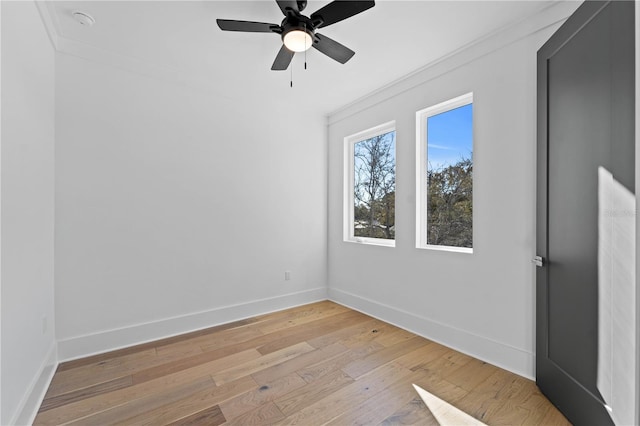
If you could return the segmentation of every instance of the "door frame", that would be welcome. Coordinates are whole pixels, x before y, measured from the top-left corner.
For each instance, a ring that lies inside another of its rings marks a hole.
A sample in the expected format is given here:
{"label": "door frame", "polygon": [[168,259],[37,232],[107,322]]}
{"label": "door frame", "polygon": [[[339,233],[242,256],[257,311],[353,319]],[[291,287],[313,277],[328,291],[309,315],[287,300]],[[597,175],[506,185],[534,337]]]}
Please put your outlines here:
{"label": "door frame", "polygon": [[[635,12],[635,162],[636,166],[635,175],[635,187],[640,189],[640,5],[636,3]],[[635,385],[636,399],[635,424],[640,424],[640,260],[640,250],[637,249],[640,247],[640,215],[637,214],[640,203],[636,195],[636,336],[636,370]]]}

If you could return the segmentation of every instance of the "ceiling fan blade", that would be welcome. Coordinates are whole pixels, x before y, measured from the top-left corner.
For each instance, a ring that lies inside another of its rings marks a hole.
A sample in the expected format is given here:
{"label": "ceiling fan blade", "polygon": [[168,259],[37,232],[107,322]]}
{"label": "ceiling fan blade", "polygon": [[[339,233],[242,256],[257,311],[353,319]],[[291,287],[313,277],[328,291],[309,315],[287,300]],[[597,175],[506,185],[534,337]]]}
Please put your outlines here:
{"label": "ceiling fan blade", "polygon": [[295,53],[287,49],[283,44],[275,59],[271,69],[272,70],[282,71],[287,69]]}
{"label": "ceiling fan blade", "polygon": [[374,6],[376,1],[344,1],[338,0],[330,3],[310,15],[310,19],[314,22],[315,28],[325,27],[360,13]]}
{"label": "ceiling fan blade", "polygon": [[346,63],[355,53],[355,52],[343,45],[323,35],[316,33],[316,41],[314,41],[313,46],[314,48],[342,64]]}
{"label": "ceiling fan blade", "polygon": [[216,21],[221,30],[228,31],[253,32],[259,32],[268,33],[272,32],[277,33],[281,32],[280,26],[276,24],[257,22],[221,19],[217,19]]}
{"label": "ceiling fan blade", "polygon": [[299,3],[295,0],[276,0],[276,2],[285,16],[287,16],[292,13],[297,14],[301,13],[300,12],[298,4]]}

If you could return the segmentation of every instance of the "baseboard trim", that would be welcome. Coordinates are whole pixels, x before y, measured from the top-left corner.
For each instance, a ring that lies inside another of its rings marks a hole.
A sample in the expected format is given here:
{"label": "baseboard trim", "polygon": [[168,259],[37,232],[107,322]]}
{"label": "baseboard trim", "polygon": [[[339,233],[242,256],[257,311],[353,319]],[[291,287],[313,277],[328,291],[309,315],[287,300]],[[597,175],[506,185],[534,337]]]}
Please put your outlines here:
{"label": "baseboard trim", "polygon": [[328,288],[328,299],[404,329],[431,340],[529,379],[535,380],[534,368],[535,364],[534,354],[525,350],[514,347],[422,316],[335,288]]}
{"label": "baseboard trim", "polygon": [[10,423],[12,425],[32,425],[39,408],[42,402],[52,380],[58,364],[57,359],[57,344],[54,342],[51,346],[37,373],[34,377],[32,382],[23,397]]}
{"label": "baseboard trim", "polygon": [[213,309],[131,326],[88,334],[65,339],[58,341],[58,359],[62,362],[107,352],[207,328],[226,323],[327,299],[327,287],[318,288],[237,304],[220,307]]}

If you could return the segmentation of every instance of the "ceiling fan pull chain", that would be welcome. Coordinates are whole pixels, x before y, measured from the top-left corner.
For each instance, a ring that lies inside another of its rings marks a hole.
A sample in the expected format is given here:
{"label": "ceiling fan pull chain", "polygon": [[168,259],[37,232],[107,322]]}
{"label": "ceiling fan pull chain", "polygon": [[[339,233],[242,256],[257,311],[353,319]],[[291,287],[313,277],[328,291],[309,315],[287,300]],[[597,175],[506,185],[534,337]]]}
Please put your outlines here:
{"label": "ceiling fan pull chain", "polygon": [[[304,60],[304,68],[306,71],[307,67],[307,59],[306,61],[307,55],[307,49],[308,51],[307,44],[307,40],[305,37],[305,43]],[[304,28],[306,33],[306,23],[304,23]]]}
{"label": "ceiling fan pull chain", "polygon": [[292,89],[293,85],[293,66],[291,66],[290,69],[290,86]]}

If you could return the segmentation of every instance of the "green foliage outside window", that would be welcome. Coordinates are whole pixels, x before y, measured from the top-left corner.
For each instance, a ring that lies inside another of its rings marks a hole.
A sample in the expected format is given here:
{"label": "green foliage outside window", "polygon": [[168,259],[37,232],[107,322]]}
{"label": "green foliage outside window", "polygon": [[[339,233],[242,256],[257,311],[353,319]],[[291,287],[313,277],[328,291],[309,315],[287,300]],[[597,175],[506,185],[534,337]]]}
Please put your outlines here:
{"label": "green foliage outside window", "polygon": [[427,244],[436,245],[471,248],[473,239],[472,230],[472,182],[473,164],[471,158],[463,158],[457,163],[436,169],[428,169],[427,174],[428,202],[427,211]]}

